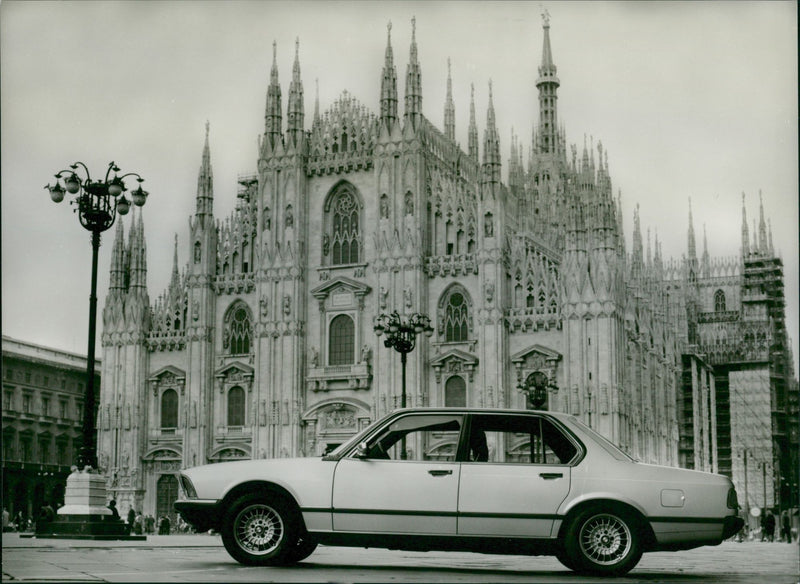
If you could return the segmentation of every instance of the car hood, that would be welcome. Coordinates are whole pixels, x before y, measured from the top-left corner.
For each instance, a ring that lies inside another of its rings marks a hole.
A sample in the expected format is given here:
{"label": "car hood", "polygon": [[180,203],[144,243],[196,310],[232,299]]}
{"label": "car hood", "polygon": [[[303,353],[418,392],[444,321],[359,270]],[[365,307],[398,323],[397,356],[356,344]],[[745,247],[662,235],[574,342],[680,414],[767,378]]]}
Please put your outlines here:
{"label": "car hood", "polygon": [[207,500],[220,500],[234,487],[243,483],[252,482],[270,483],[282,487],[297,499],[303,498],[303,492],[330,492],[330,483],[336,462],[324,461],[319,457],[307,458],[261,459],[226,462],[204,465],[180,471],[190,479],[197,493],[197,498]]}

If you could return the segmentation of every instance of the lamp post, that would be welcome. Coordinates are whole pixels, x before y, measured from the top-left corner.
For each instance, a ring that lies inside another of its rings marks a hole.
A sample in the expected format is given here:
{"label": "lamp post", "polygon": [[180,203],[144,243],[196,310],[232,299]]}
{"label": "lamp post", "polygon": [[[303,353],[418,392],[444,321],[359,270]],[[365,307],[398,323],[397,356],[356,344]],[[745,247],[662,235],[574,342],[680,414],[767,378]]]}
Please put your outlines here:
{"label": "lamp post", "polygon": [[[121,169],[111,161],[102,180],[93,180],[86,165],[79,161],[55,174],[56,182],[45,186],[54,202],[60,203],[66,194],[75,195],[72,201],[82,226],[92,233],[92,261],[87,360],[87,377],[83,416],[82,442],[75,464],[82,476],[73,473],[68,480],[65,504],[59,511],[66,524],[53,523],[51,533],[86,537],[100,534],[109,535],[107,521],[102,529],[92,526],[112,512],[105,508],[105,495],[104,480],[92,471],[97,468],[97,444],[95,414],[95,353],[97,310],[97,270],[101,233],[109,229],[115,221],[117,213],[124,215],[128,213],[131,203],[141,207],[146,201],[148,194],[140,185],[145,180],[137,173],[118,174]],[[129,193],[131,201],[123,194],[128,190],[124,180],[129,177],[135,177],[139,187]]]}
{"label": "lamp post", "polygon": [[[393,348],[401,354],[402,376],[401,408],[406,408],[406,373],[407,355],[415,349],[417,335],[423,333],[429,337],[433,334],[433,329],[430,324],[430,319],[427,315],[416,313],[409,315],[400,315],[396,310],[389,314],[382,313],[375,319],[374,333],[379,337],[385,333],[384,345],[388,348]],[[401,446],[401,459],[405,460],[408,456],[404,437]]]}

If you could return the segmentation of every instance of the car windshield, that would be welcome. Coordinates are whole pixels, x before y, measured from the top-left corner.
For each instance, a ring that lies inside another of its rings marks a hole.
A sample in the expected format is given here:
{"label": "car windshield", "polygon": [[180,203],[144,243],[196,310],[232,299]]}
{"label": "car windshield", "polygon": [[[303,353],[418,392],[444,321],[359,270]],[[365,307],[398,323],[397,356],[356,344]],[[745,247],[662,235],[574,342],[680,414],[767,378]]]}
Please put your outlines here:
{"label": "car windshield", "polygon": [[615,458],[619,460],[638,462],[632,457],[606,438],[573,416],[569,416],[565,418],[568,423],[576,427],[593,438],[600,446]]}
{"label": "car windshield", "polygon": [[363,430],[359,432],[348,440],[331,451],[323,455],[323,459],[335,459],[342,455],[347,450],[362,440],[362,437],[374,426],[375,422]]}

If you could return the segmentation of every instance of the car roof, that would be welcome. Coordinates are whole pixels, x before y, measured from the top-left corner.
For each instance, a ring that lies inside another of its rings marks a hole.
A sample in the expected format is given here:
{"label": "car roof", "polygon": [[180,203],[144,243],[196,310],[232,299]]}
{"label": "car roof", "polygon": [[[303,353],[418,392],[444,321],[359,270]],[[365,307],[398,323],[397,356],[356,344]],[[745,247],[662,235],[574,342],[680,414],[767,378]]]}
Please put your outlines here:
{"label": "car roof", "polygon": [[405,413],[455,413],[468,414],[472,413],[489,414],[541,414],[550,415],[559,418],[570,417],[570,414],[545,410],[536,410],[503,408],[483,408],[461,407],[413,407],[411,408],[402,408],[392,411],[392,414]]}

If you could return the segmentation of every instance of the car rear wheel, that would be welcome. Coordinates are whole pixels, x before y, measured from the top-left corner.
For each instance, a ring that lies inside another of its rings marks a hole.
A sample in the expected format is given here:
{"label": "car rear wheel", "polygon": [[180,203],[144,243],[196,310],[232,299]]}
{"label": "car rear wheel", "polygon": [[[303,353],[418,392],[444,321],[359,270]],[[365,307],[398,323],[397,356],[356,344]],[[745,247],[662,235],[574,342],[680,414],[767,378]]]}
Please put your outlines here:
{"label": "car rear wheel", "polygon": [[298,547],[301,521],[295,506],[279,494],[265,493],[245,495],[234,501],[223,521],[221,532],[223,543],[229,554],[240,563],[248,565],[279,565],[299,561],[292,552]]}
{"label": "car rear wheel", "polygon": [[631,513],[615,509],[592,507],[581,512],[570,524],[565,534],[564,548],[566,559],[571,563],[574,570],[599,575],[623,575],[630,571],[640,560],[642,553],[642,546],[638,522]]}

